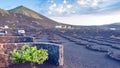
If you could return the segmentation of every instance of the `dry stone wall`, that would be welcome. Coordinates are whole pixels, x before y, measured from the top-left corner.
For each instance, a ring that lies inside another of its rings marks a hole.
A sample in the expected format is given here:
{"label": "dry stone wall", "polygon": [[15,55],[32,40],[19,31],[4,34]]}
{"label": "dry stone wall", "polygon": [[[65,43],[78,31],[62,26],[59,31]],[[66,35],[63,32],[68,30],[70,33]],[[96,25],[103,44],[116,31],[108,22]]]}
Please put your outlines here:
{"label": "dry stone wall", "polygon": [[12,64],[9,58],[10,58],[10,55],[15,48],[18,48],[24,45],[37,46],[38,49],[43,48],[43,49],[47,49],[48,50],[49,58],[47,62],[50,63],[61,66],[63,66],[63,46],[58,44],[47,43],[37,42],[33,42],[29,43],[0,43],[0,67],[5,67],[11,65],[12,65]]}

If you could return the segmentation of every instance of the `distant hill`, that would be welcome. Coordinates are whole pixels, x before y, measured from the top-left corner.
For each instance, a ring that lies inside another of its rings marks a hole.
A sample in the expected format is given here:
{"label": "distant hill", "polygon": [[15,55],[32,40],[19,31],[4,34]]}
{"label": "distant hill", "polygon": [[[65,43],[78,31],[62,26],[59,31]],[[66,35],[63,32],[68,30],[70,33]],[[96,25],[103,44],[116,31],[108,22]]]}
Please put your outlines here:
{"label": "distant hill", "polygon": [[116,23],[108,24],[102,26],[104,26],[109,27],[120,28],[120,22],[118,22]]}
{"label": "distant hill", "polygon": [[116,22],[118,23],[113,23],[109,25],[120,25],[120,22]]}
{"label": "distant hill", "polygon": [[3,25],[7,25],[12,28],[25,29],[29,29],[27,30],[32,29],[36,29],[49,28],[53,28],[58,25],[61,25],[61,23],[56,22],[38,13],[30,9],[23,6],[19,6],[15,8],[7,11],[3,9],[0,9],[0,27],[5,26]]}
{"label": "distant hill", "polygon": [[120,30],[120,22],[116,22],[118,23],[107,24],[101,25],[89,26],[74,26],[74,28],[81,29],[89,29],[87,30],[94,29],[102,29],[103,31],[103,29],[107,30],[111,28],[117,28],[115,29]]}

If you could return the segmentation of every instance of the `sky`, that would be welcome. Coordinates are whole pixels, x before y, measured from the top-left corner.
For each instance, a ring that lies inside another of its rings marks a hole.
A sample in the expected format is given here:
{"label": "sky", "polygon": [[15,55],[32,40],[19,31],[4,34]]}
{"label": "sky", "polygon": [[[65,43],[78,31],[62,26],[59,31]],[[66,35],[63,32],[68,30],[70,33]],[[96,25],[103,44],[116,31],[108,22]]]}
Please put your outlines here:
{"label": "sky", "polygon": [[34,10],[35,11],[50,18],[51,19],[55,20],[55,21],[68,24],[77,25],[100,25],[113,23],[120,22],[120,0],[0,0],[0,8],[7,10],[12,9],[18,6],[22,5]]}

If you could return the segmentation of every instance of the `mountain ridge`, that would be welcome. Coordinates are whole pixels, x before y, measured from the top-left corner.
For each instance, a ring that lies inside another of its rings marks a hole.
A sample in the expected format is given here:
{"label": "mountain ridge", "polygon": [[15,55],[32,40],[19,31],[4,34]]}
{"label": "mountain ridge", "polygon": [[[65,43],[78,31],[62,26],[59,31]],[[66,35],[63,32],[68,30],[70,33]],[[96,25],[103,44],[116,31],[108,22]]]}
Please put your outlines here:
{"label": "mountain ridge", "polygon": [[[12,25],[15,25],[17,29],[18,28],[24,28],[22,29],[26,28],[29,29],[30,28],[35,29],[48,28],[46,29],[51,28],[53,28],[58,25],[61,25],[63,23],[59,23],[48,18],[43,15],[42,15],[38,13],[33,10],[30,9],[23,6],[19,6],[17,7],[12,9],[7,11],[7,10],[0,9],[0,27],[5,25],[9,25],[7,26],[12,27]],[[38,16],[37,17],[37,18],[34,17]],[[20,12],[15,12],[18,11]],[[15,11],[12,11],[13,10]],[[29,15],[30,14],[32,15]]]}
{"label": "mountain ridge", "polygon": [[63,23],[59,23],[50,19],[50,18],[43,16],[45,15],[40,14],[33,10],[26,7],[22,5],[20,6],[19,6],[10,10],[9,11],[9,12],[18,13],[31,17],[37,19],[40,23],[40,24],[44,26],[42,27],[50,27],[51,29],[51,25],[53,29],[53,26],[59,25]]}
{"label": "mountain ridge", "polygon": [[41,15],[36,12],[22,5],[20,6],[19,6],[15,8],[8,10],[10,12],[18,13],[31,17],[38,19],[43,19],[39,16]]}

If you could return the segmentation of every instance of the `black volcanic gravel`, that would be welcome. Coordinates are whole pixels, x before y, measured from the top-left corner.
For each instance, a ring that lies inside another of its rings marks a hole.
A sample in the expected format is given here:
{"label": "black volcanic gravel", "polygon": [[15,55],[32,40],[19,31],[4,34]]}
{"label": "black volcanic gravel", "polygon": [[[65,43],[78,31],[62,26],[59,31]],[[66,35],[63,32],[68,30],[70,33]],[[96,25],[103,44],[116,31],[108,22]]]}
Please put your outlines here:
{"label": "black volcanic gravel", "polygon": [[64,47],[64,68],[120,68],[120,63],[117,61],[115,61],[106,56],[106,53],[99,52],[95,51],[92,51],[87,49],[83,46],[78,45],[65,39],[58,36],[55,37],[58,38],[61,42],[65,42],[63,43]]}
{"label": "black volcanic gravel", "polygon": [[[109,57],[108,56],[106,52],[105,53],[103,52],[93,51],[88,49],[84,46],[78,45],[73,42],[68,41],[68,40],[57,35],[54,35],[56,39],[57,39],[61,42],[62,42],[63,47],[64,45],[64,64],[63,68],[120,68],[120,64],[119,61],[116,61],[112,59]],[[46,34],[42,36],[41,37],[38,41],[45,41],[47,42],[48,41],[47,37],[48,37]],[[49,65],[49,67],[46,67],[48,68],[58,68],[58,67],[51,65]],[[110,49],[118,51],[118,50],[108,46],[109,49],[110,47]],[[42,67],[45,68],[46,68],[44,66]],[[37,68],[39,68],[38,66]]]}

